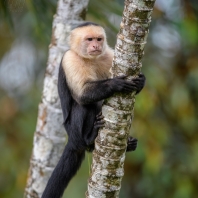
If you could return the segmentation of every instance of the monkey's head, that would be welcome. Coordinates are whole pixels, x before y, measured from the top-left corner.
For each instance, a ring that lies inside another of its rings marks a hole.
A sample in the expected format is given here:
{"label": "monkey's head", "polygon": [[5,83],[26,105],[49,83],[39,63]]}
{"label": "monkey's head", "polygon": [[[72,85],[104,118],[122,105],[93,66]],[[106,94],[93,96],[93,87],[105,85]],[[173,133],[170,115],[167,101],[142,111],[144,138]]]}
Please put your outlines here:
{"label": "monkey's head", "polygon": [[72,30],[69,39],[70,49],[76,52],[79,56],[90,59],[96,58],[104,53],[107,45],[106,36],[104,29],[100,26],[96,24],[92,23],[85,23]]}

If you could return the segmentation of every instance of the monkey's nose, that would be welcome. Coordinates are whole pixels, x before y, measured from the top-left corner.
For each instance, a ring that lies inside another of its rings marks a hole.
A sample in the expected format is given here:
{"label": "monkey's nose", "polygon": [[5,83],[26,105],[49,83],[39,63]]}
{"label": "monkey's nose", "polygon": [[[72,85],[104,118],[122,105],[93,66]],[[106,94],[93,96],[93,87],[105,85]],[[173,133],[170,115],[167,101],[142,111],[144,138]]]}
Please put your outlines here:
{"label": "monkey's nose", "polygon": [[94,45],[93,48],[97,50],[99,47],[96,45]]}

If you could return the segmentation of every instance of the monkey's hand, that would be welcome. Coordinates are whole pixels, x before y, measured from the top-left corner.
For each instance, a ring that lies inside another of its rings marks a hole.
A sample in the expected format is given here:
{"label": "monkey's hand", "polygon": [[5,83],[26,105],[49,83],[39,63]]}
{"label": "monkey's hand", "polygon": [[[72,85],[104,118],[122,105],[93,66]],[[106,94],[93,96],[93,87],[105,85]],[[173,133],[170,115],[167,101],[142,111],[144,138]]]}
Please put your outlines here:
{"label": "monkey's hand", "polygon": [[124,92],[129,93],[135,91],[136,91],[136,94],[140,92],[144,86],[145,82],[145,76],[143,74],[139,74],[138,77],[135,78],[131,80],[126,80],[126,77],[128,76],[125,75],[113,78],[111,82],[111,88],[117,92]]}
{"label": "monkey's hand", "polygon": [[136,84],[137,91],[136,89],[136,94],[138,94],[143,88],[145,84],[146,78],[144,75],[145,74],[140,73],[136,79],[135,77],[132,81]]}
{"label": "monkey's hand", "polygon": [[127,150],[125,151],[130,152],[131,151],[135,151],[137,146],[137,142],[138,140],[137,139],[130,136],[129,137],[127,143]]}

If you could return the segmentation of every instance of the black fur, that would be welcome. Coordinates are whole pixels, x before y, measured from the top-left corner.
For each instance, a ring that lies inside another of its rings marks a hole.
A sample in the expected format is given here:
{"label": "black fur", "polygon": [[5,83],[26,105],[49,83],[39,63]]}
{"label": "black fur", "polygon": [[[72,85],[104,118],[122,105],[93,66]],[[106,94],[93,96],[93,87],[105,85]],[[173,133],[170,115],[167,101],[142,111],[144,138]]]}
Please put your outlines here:
{"label": "black fur", "polygon": [[[145,82],[145,78],[143,74],[140,74],[138,78],[131,81],[125,81],[126,76],[116,77],[116,78],[86,83],[86,88],[83,95],[76,101],[72,96],[67,84],[66,77],[61,63],[59,71],[58,84],[58,90],[60,98],[62,110],[63,111],[64,123],[63,123],[68,135],[68,142],[59,161],[50,178],[48,182],[44,192],[41,198],[60,198],[63,194],[64,190],[67,186],[72,177],[75,175],[80,166],[83,159],[85,155],[85,151],[92,151],[94,148],[94,141],[97,135],[98,131],[100,127],[104,126],[103,118],[101,114],[102,104],[102,100],[111,96],[116,92],[129,92],[133,91],[140,92],[143,87]],[[132,151],[136,149],[137,145],[137,139],[129,137],[128,142],[127,151]]]}
{"label": "black fur", "polygon": [[65,188],[68,184],[71,179],[75,174],[78,169],[79,169],[83,159],[84,159],[85,154],[85,150],[77,151],[73,149],[72,148],[72,144],[71,146],[69,141],[67,145],[66,145],[62,155],[51,176],[48,182],[45,190],[43,193],[42,198],[58,198],[62,197]]}
{"label": "black fur", "polygon": [[95,26],[101,26],[99,24],[87,21],[88,22],[79,22],[71,25],[71,29],[74,30],[74,29],[83,27],[92,25]]}
{"label": "black fur", "polygon": [[136,91],[136,93],[139,93],[142,89],[144,87],[145,81],[145,77],[143,74],[139,74],[138,78],[131,80],[133,81],[128,81],[126,80],[126,76],[122,76],[116,77],[112,79],[101,80],[89,82],[86,83],[86,88],[83,94],[78,100],[81,105],[84,105],[97,102],[107,98],[111,96],[115,93],[122,92],[129,93],[133,91]]}
{"label": "black fur", "polygon": [[77,26],[76,27],[76,28],[88,26],[92,25],[95,26],[101,26],[96,23],[90,22],[84,22],[82,23]]}

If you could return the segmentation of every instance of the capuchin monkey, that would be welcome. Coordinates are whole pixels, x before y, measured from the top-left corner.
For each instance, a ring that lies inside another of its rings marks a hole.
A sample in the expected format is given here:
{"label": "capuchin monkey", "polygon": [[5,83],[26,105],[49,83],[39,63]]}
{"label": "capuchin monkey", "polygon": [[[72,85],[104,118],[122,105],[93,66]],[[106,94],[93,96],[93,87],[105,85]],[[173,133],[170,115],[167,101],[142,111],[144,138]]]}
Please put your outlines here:
{"label": "capuchin monkey", "polygon": [[[85,22],[72,30],[69,39],[69,44],[70,48],[64,55],[60,64],[58,80],[58,89],[64,120],[63,124],[68,135],[68,142],[59,161],[52,174],[43,193],[42,198],[59,198],[63,195],[64,191],[72,177],[75,175],[81,164],[85,156],[85,151],[92,151],[94,148],[94,141],[98,133],[99,128],[103,127],[105,123],[101,112],[103,100],[111,96],[115,93],[129,93],[134,92],[139,93],[145,85],[145,76],[139,73],[138,77],[128,81],[125,76],[121,76],[112,78],[110,72],[113,56],[113,50],[108,46],[104,29],[97,24],[90,22]],[[137,143],[137,139],[129,137],[127,147],[127,151],[132,151],[136,149]]]}

